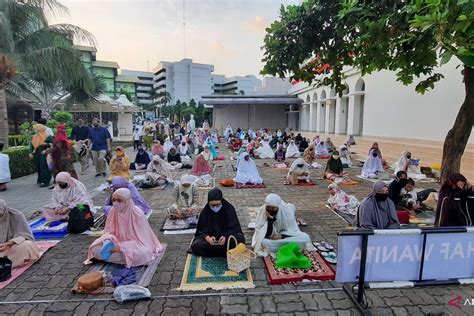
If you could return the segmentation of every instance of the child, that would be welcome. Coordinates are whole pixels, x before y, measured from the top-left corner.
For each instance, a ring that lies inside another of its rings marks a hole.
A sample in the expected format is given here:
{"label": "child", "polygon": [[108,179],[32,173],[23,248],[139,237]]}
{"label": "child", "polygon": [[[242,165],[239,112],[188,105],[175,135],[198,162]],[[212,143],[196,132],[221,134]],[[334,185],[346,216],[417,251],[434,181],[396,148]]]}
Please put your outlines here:
{"label": "child", "polygon": [[402,200],[400,201],[401,206],[406,207],[412,213],[420,209],[421,207],[420,202],[419,202],[417,193],[414,189],[415,187],[415,183],[413,179],[409,178],[406,182],[405,186],[401,191]]}
{"label": "child", "polygon": [[9,156],[6,154],[2,153],[4,145],[3,143],[0,143],[0,192],[5,190],[6,192],[7,188],[6,184],[11,181],[11,178],[9,164]]}

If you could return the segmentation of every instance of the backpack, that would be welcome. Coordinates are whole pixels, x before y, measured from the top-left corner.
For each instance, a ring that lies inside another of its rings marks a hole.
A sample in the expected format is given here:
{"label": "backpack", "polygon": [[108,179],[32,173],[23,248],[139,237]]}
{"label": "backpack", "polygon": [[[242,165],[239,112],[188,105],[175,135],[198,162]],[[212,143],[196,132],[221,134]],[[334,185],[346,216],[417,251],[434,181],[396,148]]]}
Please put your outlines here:
{"label": "backpack", "polygon": [[68,224],[67,228],[69,233],[78,234],[82,233],[87,230],[94,225],[94,218],[92,213],[90,210],[89,205],[83,204],[79,204],[71,210],[69,214]]}

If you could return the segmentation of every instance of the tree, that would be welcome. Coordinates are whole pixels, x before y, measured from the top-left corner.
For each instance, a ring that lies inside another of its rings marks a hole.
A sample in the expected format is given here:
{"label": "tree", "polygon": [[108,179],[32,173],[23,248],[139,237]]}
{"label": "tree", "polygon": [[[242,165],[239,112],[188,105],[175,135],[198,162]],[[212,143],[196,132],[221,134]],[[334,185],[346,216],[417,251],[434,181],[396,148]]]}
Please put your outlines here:
{"label": "tree", "polygon": [[[84,96],[92,97],[97,92],[94,78],[88,72],[80,60],[78,52],[73,46],[74,42],[86,43],[92,45],[96,44],[94,38],[89,32],[71,24],[61,24],[49,25],[46,16],[68,11],[65,7],[56,0],[1,0],[0,5],[0,141],[7,144],[8,122],[6,107],[6,90],[11,94],[29,99],[39,92],[44,96],[52,92],[64,92],[71,102],[82,100]],[[47,95],[48,99],[52,99],[51,95]]]}
{"label": "tree", "polygon": [[442,79],[443,75],[436,72],[438,67],[446,63],[454,56],[461,62],[466,94],[453,126],[447,135],[444,143],[441,175],[443,180],[453,173],[459,172],[461,160],[474,123],[474,26],[474,2],[466,0],[443,1],[439,0],[397,0],[393,1],[379,0],[368,1],[348,0],[306,0],[300,5],[281,6],[280,20],[275,21],[267,30],[264,42],[264,67],[261,73],[283,76],[289,75],[293,79],[334,87],[339,94],[345,89],[343,67],[358,67],[363,75],[386,69],[395,72],[399,81],[406,85],[413,83],[415,78],[423,78],[416,84],[416,91],[421,93],[434,88],[435,83]]}
{"label": "tree", "polygon": [[130,92],[121,88],[119,92],[119,95],[123,95],[121,94],[125,95],[128,100],[128,101],[132,102],[132,96]]}

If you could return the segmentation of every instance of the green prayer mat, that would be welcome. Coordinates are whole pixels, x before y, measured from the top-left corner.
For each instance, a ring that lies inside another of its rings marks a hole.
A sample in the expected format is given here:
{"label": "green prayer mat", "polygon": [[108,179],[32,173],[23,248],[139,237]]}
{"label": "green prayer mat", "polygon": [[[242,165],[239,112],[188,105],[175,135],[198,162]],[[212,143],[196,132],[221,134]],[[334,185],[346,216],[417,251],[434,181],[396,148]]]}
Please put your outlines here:
{"label": "green prayer mat", "polygon": [[304,269],[311,268],[312,265],[310,260],[302,253],[298,245],[294,242],[286,244],[279,248],[277,252],[276,259],[275,263],[277,268],[285,268],[289,269],[293,268]]}

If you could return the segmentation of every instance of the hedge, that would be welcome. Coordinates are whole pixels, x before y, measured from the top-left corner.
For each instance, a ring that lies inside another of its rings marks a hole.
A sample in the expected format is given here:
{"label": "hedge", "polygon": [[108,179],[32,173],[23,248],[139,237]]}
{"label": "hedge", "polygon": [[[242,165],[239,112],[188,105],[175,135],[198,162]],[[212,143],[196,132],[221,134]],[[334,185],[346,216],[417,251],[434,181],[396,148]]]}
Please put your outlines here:
{"label": "hedge", "polygon": [[11,147],[21,146],[26,145],[26,141],[24,135],[8,135],[8,146]]}
{"label": "hedge", "polygon": [[10,159],[10,166],[11,178],[13,179],[35,173],[36,171],[33,161],[29,156],[29,146],[20,146],[22,147],[17,147],[5,149],[3,153],[8,155]]}

